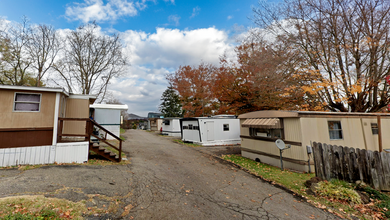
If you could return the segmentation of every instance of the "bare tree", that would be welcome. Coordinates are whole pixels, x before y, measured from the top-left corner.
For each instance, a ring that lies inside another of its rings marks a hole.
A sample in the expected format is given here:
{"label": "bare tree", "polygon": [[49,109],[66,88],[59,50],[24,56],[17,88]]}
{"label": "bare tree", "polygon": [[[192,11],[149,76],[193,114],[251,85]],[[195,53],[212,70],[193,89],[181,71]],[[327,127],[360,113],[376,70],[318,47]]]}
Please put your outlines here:
{"label": "bare tree", "polygon": [[286,0],[284,4],[277,7],[267,5],[262,2],[253,10],[255,14],[255,23],[276,36],[286,39],[288,43],[299,49],[301,54],[305,61],[296,66],[297,70],[297,76],[302,82],[301,88],[309,95],[316,95],[328,110],[335,111],[372,112],[380,110],[389,103],[389,87],[384,80],[390,73],[390,2],[386,0]]}
{"label": "bare tree", "polygon": [[0,71],[0,84],[23,85],[29,84],[28,80],[31,79],[30,75],[32,74],[28,72],[30,65],[31,67],[32,60],[30,56],[28,56],[27,47],[29,42],[28,37],[28,20],[25,18],[23,18],[22,23],[18,23],[14,25],[8,25],[8,28],[4,31],[1,32],[0,40],[2,45],[1,49],[2,57],[1,59],[2,63]]}
{"label": "bare tree", "polygon": [[30,30],[29,35],[28,51],[29,55],[33,60],[30,66],[36,70],[36,86],[41,86],[41,81],[44,76],[53,66],[56,57],[61,49],[60,44],[59,37],[54,27],[40,24],[42,25],[33,26]]}
{"label": "bare tree", "polygon": [[58,72],[65,81],[68,87],[69,91],[77,91],[83,94],[95,94],[99,96],[100,103],[103,100],[106,94],[108,84],[112,78],[116,77],[122,74],[127,63],[126,59],[122,53],[122,45],[118,35],[111,35],[113,36],[104,35],[98,31],[98,26],[94,24],[90,24],[80,27],[68,34],[65,48],[64,57],[54,65],[55,70]]}

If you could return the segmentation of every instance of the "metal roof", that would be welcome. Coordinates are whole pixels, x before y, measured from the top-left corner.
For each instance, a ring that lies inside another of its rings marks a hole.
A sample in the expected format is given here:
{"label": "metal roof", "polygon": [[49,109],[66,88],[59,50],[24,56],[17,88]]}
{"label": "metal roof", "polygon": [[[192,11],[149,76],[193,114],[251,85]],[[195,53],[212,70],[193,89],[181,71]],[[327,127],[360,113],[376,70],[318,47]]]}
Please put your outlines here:
{"label": "metal roof", "polygon": [[127,110],[128,108],[128,106],[124,104],[94,104],[89,106],[91,107],[89,108],[100,109],[112,109],[123,110]]}
{"label": "metal roof", "polygon": [[390,113],[374,113],[352,112],[330,112],[308,111],[292,111],[270,110],[266,110],[264,111],[259,111],[251,112],[239,115],[238,117],[239,119],[258,118],[288,118],[311,117],[316,117],[314,116],[322,117],[320,116],[325,117],[325,116],[330,117],[368,117],[385,116],[389,116],[390,118]]}
{"label": "metal roof", "polygon": [[17,90],[29,91],[46,92],[59,92],[64,94],[67,96],[69,96],[69,93],[64,90],[66,89],[59,87],[40,87],[24,86],[6,85],[0,85],[0,89]]}

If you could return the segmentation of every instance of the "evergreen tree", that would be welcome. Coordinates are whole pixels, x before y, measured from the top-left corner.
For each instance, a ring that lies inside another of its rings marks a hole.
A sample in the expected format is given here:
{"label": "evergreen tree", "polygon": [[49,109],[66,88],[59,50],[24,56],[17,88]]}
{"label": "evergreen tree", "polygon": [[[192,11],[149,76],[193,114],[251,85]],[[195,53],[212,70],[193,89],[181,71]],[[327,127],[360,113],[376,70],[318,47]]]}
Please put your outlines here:
{"label": "evergreen tree", "polygon": [[163,93],[161,97],[162,102],[159,107],[160,112],[165,116],[163,117],[183,117],[183,113],[182,106],[180,102],[180,99],[178,95],[172,86],[169,86]]}

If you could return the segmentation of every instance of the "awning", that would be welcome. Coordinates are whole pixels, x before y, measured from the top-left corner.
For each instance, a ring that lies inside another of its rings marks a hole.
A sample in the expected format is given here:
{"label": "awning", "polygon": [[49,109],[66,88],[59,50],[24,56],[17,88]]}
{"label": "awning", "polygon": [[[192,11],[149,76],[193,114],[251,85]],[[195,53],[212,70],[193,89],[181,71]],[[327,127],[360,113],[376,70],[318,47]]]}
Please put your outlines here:
{"label": "awning", "polygon": [[260,128],[269,129],[281,129],[282,127],[282,126],[279,119],[277,118],[259,118],[257,119],[247,119],[242,123],[242,127]]}

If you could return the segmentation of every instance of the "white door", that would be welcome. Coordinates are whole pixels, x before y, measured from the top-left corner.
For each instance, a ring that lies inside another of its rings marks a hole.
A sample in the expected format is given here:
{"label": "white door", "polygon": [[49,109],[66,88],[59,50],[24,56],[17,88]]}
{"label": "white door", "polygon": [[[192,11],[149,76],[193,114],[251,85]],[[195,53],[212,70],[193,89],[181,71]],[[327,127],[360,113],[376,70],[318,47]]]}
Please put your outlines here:
{"label": "white door", "polygon": [[209,141],[213,141],[214,139],[214,122],[209,121],[211,122],[206,122],[207,132],[207,140]]}

